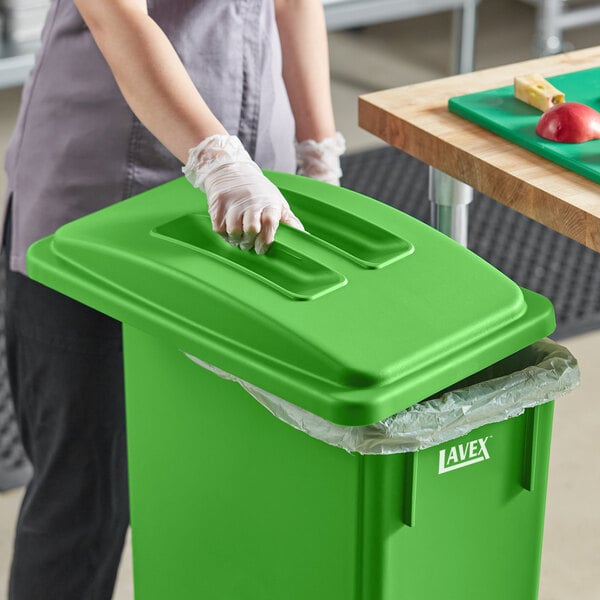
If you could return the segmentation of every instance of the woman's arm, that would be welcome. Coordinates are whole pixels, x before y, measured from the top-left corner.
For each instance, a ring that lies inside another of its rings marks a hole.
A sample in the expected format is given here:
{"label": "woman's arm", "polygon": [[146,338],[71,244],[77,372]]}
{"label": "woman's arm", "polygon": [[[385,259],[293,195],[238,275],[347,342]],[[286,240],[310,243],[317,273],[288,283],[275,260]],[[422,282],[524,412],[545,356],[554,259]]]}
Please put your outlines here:
{"label": "woman's arm", "polygon": [[182,163],[186,162],[189,150],[208,136],[227,133],[222,125],[210,110],[195,87],[168,38],[148,14],[146,0],[73,0],[76,5],[113,73],[126,101],[139,119]]}
{"label": "woman's arm", "polygon": [[280,34],[283,58],[283,75],[296,122],[296,137],[299,142],[310,139],[318,141],[332,137],[336,134],[331,98],[328,46],[324,15],[321,0],[274,0],[278,29]]}
{"label": "woman's arm", "polygon": [[205,191],[213,228],[232,244],[246,250],[254,247],[258,253],[265,253],[273,241],[280,220],[302,230],[302,225],[293,214],[286,200],[272,183],[268,181],[235,136],[230,136],[208,107],[195,87],[168,38],[148,14],[146,0],[73,0],[110,67],[127,103],[147,129],[185,165],[184,173],[193,184]]}

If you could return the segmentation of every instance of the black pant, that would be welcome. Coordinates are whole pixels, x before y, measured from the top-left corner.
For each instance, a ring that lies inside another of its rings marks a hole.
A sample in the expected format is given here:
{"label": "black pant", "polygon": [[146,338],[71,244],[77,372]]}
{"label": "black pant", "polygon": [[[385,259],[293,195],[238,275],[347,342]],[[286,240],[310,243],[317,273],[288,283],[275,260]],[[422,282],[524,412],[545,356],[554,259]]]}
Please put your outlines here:
{"label": "black pant", "polygon": [[7,271],[6,324],[7,363],[15,409],[24,447],[34,467],[33,477],[27,489],[18,519],[8,600],[110,600],[129,521],[127,479],[121,325],[112,319],[8,269],[5,259]]}

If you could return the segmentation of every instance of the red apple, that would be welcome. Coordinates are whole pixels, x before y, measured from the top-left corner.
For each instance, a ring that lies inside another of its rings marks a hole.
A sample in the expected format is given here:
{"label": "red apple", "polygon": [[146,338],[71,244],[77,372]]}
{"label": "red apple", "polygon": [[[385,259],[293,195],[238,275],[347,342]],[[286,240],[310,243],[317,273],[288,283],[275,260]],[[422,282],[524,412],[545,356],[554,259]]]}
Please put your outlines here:
{"label": "red apple", "polygon": [[555,105],[546,111],[539,120],[535,130],[538,135],[549,140],[566,143],[578,143],[600,138],[600,113],[589,106],[575,102],[566,102]]}

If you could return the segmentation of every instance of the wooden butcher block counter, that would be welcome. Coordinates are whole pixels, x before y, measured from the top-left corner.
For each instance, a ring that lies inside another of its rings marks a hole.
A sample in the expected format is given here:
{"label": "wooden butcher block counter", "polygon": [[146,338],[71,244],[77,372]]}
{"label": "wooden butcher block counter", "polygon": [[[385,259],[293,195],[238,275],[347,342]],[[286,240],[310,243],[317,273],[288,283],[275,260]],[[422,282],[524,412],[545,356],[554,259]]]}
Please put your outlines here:
{"label": "wooden butcher block counter", "polygon": [[449,111],[448,100],[453,97],[512,85],[515,74],[536,73],[550,77],[600,66],[600,46],[591,48],[417,84],[367,94],[359,97],[359,124],[363,128],[396,147],[552,229],[573,239],[596,251],[600,251],[600,185],[505,139]]}

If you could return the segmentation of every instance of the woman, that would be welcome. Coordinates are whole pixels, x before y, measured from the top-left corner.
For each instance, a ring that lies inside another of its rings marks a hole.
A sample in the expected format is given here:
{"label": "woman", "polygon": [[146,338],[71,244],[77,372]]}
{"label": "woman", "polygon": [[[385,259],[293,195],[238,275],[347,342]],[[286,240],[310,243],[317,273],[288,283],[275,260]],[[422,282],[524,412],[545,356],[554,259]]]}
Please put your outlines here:
{"label": "woman", "polygon": [[206,192],[214,230],[243,250],[267,251],[280,221],[302,228],[278,190],[265,179],[259,168],[295,171],[294,137],[300,172],[334,183],[339,180],[339,156],[343,151],[343,139],[335,130],[330,98],[326,35],[321,0],[54,0],[49,13],[36,66],[25,87],[18,121],[7,155],[9,206],[5,227],[5,245],[10,256],[7,274],[7,347],[9,375],[24,446],[35,468],[19,515],[9,593],[10,600],[111,598],[128,520],[120,324],[26,278],[25,252],[29,245],[66,222],[179,176],[182,168],[190,181]]}

